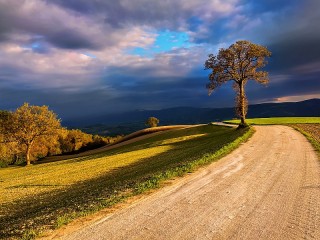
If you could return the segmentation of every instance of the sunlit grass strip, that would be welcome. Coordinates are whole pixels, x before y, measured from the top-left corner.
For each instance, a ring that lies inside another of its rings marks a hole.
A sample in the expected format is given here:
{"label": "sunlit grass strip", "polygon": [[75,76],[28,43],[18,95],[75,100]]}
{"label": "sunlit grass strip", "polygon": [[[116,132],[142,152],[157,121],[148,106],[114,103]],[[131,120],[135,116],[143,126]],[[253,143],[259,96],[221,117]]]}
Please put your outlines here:
{"label": "sunlit grass strip", "polygon": [[152,133],[158,132],[171,130],[175,129],[179,129],[183,128],[190,127],[190,125],[175,125],[173,126],[163,126],[148,128],[140,130],[136,132],[130,134],[122,138],[118,141],[114,142],[113,145],[118,143],[126,141],[140,136]]}
{"label": "sunlit grass strip", "polygon": [[42,230],[32,229],[27,229],[24,233],[22,237],[21,236],[21,240],[29,240],[34,239],[38,236],[40,236],[42,232],[40,231]]}
{"label": "sunlit grass strip", "polygon": [[87,180],[99,175],[117,168],[123,167],[144,158],[149,158],[170,150],[170,146],[156,146],[150,148],[115,154],[110,156],[96,157],[96,156],[91,160],[77,162],[77,159],[72,160],[68,160],[63,163],[49,163],[45,165],[35,165],[30,168],[13,167],[5,169],[1,169],[1,177],[0,181],[2,180],[0,191],[0,204],[16,200],[25,196],[29,196],[36,193],[50,192],[55,189],[62,189],[68,185]]}
{"label": "sunlit grass strip", "polygon": [[58,217],[56,223],[56,229],[68,223],[77,218],[89,215],[103,209],[107,207],[111,207],[118,203],[122,202],[130,197],[138,195],[146,192],[152,189],[161,187],[161,184],[168,180],[172,179],[176,177],[181,177],[188,173],[192,172],[196,170],[200,167],[211,163],[219,159],[228,154],[238,147],[241,143],[245,142],[253,135],[254,131],[251,127],[243,130],[244,134],[232,142],[224,146],[217,151],[211,154],[206,154],[200,158],[190,162],[184,163],[177,167],[172,168],[165,171],[166,172],[157,173],[151,176],[146,180],[138,183],[133,187],[132,191],[119,195],[114,195],[107,199],[102,200],[99,204],[94,206],[91,208],[84,211],[67,214]]}
{"label": "sunlit grass strip", "polygon": [[[246,119],[246,122],[251,125],[270,125],[285,124],[289,124],[308,123],[320,123],[320,117],[275,117],[273,118],[256,118]],[[227,120],[223,123],[238,124],[240,123],[240,120]]]}

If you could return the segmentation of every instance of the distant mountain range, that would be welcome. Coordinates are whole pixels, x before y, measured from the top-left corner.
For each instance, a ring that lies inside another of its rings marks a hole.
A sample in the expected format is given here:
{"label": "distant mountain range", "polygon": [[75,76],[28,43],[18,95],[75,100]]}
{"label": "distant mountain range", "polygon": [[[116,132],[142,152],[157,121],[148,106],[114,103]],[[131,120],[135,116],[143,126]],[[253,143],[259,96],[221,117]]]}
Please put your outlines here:
{"label": "distant mountain range", "polygon": [[[127,134],[133,131],[145,128],[144,123],[148,117],[154,116],[160,120],[160,125],[183,124],[189,124],[208,123],[214,121],[220,121],[235,118],[235,112],[234,108],[206,108],[184,107],[177,107],[159,110],[139,110],[120,114],[108,115],[104,115],[87,121],[84,119],[80,122],[68,122],[66,126],[75,126],[87,132],[97,134],[108,135]],[[247,118],[274,117],[307,116],[320,116],[320,99],[312,99],[299,102],[269,103],[250,105],[248,111]]]}

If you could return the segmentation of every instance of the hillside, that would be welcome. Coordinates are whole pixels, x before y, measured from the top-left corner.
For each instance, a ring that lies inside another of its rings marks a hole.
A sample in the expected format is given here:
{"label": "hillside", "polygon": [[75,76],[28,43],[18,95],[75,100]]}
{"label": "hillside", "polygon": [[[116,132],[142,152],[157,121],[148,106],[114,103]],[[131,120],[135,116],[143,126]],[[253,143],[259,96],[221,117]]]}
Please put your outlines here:
{"label": "hillside", "polygon": [[[80,127],[83,131],[94,134],[108,135],[127,134],[145,128],[144,123],[147,118],[151,116],[157,117],[160,121],[160,125],[183,124],[193,124],[206,123],[214,121],[222,121],[227,119],[231,119],[235,117],[234,108],[205,108],[183,107],[172,108],[159,110],[146,110],[134,111],[120,114],[110,115],[104,115],[91,119],[84,119],[65,122],[66,125]],[[297,102],[275,103],[269,103],[250,105],[247,117],[250,118],[276,117],[315,116],[320,116],[320,99],[311,99],[305,101]]]}
{"label": "hillside", "polygon": [[73,157],[63,161],[39,164],[28,167],[14,166],[8,168],[0,169],[0,239],[9,239],[23,236],[27,239],[38,234],[42,228],[57,228],[69,222],[75,218],[87,215],[125,200],[130,197],[135,196],[149,189],[158,187],[165,180],[181,176],[215,160],[223,156],[233,150],[249,137],[252,131],[244,130],[238,131],[232,128],[210,125],[196,126],[184,129],[173,129],[151,137],[147,139],[137,139],[129,144],[87,156]]}

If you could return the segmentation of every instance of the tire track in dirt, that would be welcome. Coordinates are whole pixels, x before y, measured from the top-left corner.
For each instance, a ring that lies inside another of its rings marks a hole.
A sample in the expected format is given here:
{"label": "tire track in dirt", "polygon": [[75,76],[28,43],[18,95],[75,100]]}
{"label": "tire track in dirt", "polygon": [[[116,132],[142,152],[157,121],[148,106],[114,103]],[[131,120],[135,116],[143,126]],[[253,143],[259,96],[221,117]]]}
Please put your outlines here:
{"label": "tire track in dirt", "polygon": [[256,126],[256,132],[251,139],[229,155],[219,161],[208,166],[141,200],[128,207],[107,216],[79,230],[64,235],[61,232],[53,238],[68,239],[229,239],[320,239],[320,163],[312,147],[303,135],[289,127],[283,126]]}

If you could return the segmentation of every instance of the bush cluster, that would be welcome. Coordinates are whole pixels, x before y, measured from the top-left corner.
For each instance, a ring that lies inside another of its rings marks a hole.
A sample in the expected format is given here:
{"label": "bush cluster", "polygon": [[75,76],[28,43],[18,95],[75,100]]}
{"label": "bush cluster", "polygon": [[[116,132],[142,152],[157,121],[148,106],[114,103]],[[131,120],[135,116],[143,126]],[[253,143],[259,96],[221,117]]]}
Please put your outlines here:
{"label": "bush cluster", "polygon": [[122,136],[112,137],[104,137],[97,135],[93,135],[85,133],[77,129],[71,129],[71,130],[61,127],[59,118],[57,119],[56,114],[49,110],[47,106],[31,106],[26,103],[13,112],[0,111],[0,167],[6,167],[9,165],[17,165],[26,163],[34,162],[43,157],[64,154],[76,153],[100,147],[114,142],[120,139]]}

